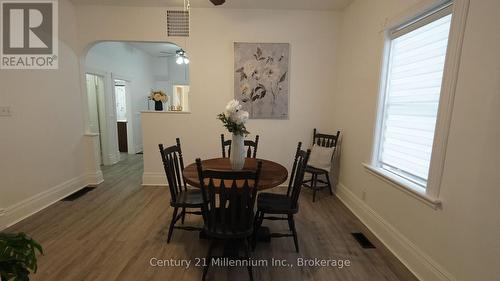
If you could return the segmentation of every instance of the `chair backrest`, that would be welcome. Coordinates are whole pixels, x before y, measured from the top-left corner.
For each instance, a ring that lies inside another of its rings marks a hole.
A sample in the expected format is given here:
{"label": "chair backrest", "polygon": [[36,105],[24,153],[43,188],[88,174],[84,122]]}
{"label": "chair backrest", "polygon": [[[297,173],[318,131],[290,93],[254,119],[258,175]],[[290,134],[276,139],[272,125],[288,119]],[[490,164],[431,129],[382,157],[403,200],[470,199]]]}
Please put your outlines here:
{"label": "chair backrest", "polygon": [[252,229],[253,225],[253,212],[257,193],[257,189],[262,165],[262,161],[258,161],[256,170],[227,171],[203,169],[201,161],[198,157],[196,161],[202,192],[204,204],[202,211],[206,226],[209,232],[221,231],[221,232],[229,235],[239,232]]}
{"label": "chair backrest", "polygon": [[168,183],[172,201],[175,202],[179,193],[183,190],[187,190],[186,182],[183,177],[184,166],[182,152],[179,138],[176,138],[176,145],[171,146],[164,148],[163,144],[159,144],[159,148],[164,168]]}
{"label": "chair backrest", "polygon": [[[255,140],[244,140],[244,144],[247,148],[247,158],[256,158],[258,146],[259,139],[259,135],[256,135]],[[221,134],[221,140],[222,156],[223,158],[230,157],[231,153],[231,145],[232,141],[230,140],[225,140],[224,134]]]}
{"label": "chair backrest", "polygon": [[301,150],[302,143],[299,141],[296,151],[291,173],[287,192],[287,196],[291,197],[292,201],[292,208],[297,208],[297,204],[301,189],[304,177],[306,167],[310,156],[311,151],[309,148],[307,151]]}
{"label": "chair backrest", "polygon": [[326,134],[318,133],[317,132],[316,127],[313,132],[313,144],[324,147],[336,147],[340,134],[340,131],[337,131],[335,135]]}

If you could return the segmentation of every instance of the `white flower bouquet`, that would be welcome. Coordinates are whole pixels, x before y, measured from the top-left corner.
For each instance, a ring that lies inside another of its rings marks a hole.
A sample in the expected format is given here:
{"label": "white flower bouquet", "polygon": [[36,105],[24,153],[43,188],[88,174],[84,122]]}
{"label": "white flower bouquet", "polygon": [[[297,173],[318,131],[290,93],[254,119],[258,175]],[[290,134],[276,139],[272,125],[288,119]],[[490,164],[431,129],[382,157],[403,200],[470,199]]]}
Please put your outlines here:
{"label": "white flower bouquet", "polygon": [[168,99],[168,97],[165,92],[164,92],[160,90],[152,90],[151,93],[148,98],[156,102],[160,102],[165,103]]}
{"label": "white flower bouquet", "polygon": [[221,120],[224,126],[228,131],[234,135],[238,135],[245,136],[249,134],[244,124],[249,120],[249,114],[247,111],[241,110],[241,105],[238,100],[231,100],[226,106],[225,112],[222,113],[217,116],[217,119]]}

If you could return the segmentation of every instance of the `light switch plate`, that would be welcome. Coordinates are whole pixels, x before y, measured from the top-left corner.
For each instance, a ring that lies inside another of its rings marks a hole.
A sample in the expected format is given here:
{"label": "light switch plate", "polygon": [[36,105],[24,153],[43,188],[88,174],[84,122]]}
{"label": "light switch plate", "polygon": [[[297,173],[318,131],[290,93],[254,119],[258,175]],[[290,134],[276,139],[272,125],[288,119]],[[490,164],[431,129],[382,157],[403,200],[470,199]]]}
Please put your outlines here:
{"label": "light switch plate", "polygon": [[0,116],[6,117],[11,116],[12,116],[11,110],[10,106],[0,106]]}

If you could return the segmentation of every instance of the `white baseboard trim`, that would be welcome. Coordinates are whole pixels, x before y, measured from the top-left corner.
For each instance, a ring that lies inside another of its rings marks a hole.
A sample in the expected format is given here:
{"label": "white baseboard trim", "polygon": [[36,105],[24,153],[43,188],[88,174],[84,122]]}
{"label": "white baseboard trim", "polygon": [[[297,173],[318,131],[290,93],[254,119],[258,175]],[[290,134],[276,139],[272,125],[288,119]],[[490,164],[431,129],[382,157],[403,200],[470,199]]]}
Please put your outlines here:
{"label": "white baseboard trim", "polygon": [[142,186],[147,186],[164,187],[168,186],[167,180],[165,174],[163,173],[157,173],[145,172],[143,173],[142,182]]}
{"label": "white baseboard trim", "polygon": [[121,160],[121,156],[119,151],[118,151],[114,153],[109,155],[109,158],[112,164],[116,164],[117,163]]}
{"label": "white baseboard trim", "polygon": [[373,234],[401,261],[419,280],[432,281],[430,280],[443,281],[454,281],[458,280],[454,277],[429,256],[409,240],[363,201],[341,183],[338,183],[336,195]]}
{"label": "white baseboard trim", "polygon": [[141,143],[140,145],[136,145],[135,147],[135,151],[134,155],[135,154],[139,152],[143,151],[143,146]]}
{"label": "white baseboard trim", "polygon": [[3,215],[0,214],[0,231],[26,218],[51,205],[65,197],[83,188],[88,185],[88,175],[84,173],[84,175],[70,179],[45,191],[24,200],[4,209]]}
{"label": "white baseboard trim", "polygon": [[95,172],[91,172],[87,174],[87,185],[92,186],[96,186],[100,184],[104,181],[103,174],[101,170],[99,170]]}

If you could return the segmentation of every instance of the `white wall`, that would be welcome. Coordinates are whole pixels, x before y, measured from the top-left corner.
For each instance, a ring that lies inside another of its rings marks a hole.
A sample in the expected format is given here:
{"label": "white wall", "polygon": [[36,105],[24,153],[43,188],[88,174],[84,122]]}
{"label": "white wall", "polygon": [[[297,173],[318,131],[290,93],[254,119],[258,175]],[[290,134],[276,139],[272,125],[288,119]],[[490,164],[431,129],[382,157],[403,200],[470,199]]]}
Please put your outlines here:
{"label": "white wall", "polygon": [[80,42],[82,48],[97,40],[116,40],[171,41],[185,48],[190,57],[190,107],[193,114],[148,113],[143,115],[144,151],[145,184],[164,184],[161,162],[157,148],[158,143],[173,144],[177,136],[181,138],[185,153],[186,163],[194,162],[195,157],[207,158],[220,155],[220,133],[224,131],[216,116],[233,96],[233,42],[289,42],[291,47],[290,108],[290,120],[251,120],[248,124],[248,128],[253,134],[260,134],[259,155],[290,167],[294,151],[298,141],[303,141],[308,146],[314,126],[323,130],[330,127],[333,95],[335,86],[332,79],[335,75],[338,14],[333,12],[259,10],[193,9],[191,21],[192,31],[188,48],[179,42],[166,37],[164,26],[166,9],[156,8],[142,8],[81,6],[79,10]]}
{"label": "white wall", "polygon": [[500,130],[498,124],[500,117],[500,54],[500,34],[497,29],[500,24],[500,2],[496,0],[471,0],[457,86],[440,196],[443,202],[443,210],[435,210],[370,174],[362,167],[361,162],[369,162],[372,149],[383,43],[382,27],[387,18],[394,18],[412,7],[417,1],[386,0],[380,1],[358,0],[348,7],[343,14],[337,79],[338,83],[335,94],[332,128],[344,128],[344,135],[339,195],[374,232],[423,280],[498,280],[500,269],[497,264],[500,259],[500,226],[499,219],[500,175],[497,170],[500,165]]}
{"label": "white wall", "polygon": [[[112,79],[122,79],[127,80],[127,89],[129,96],[127,102],[131,103],[132,112],[128,116],[132,116],[132,120],[127,120],[133,127],[132,135],[134,150],[128,152],[132,153],[142,150],[142,131],[140,121],[140,111],[147,109],[147,97],[154,86],[153,57],[143,51],[123,42],[103,42],[97,44],[90,49],[86,57],[85,63],[88,70],[99,70],[108,74],[105,78],[109,80],[107,84],[114,85]],[[111,138],[110,150],[117,152],[119,148],[116,141],[116,122],[112,122],[113,124],[109,133],[113,133],[115,137]],[[105,95],[111,95],[110,100],[114,101],[109,106],[113,110],[108,117],[116,119],[114,100],[111,93],[112,88],[108,87]]]}
{"label": "white wall", "polygon": [[[154,90],[160,90],[164,91],[167,95],[168,99],[164,106],[168,109],[172,100],[172,83],[169,78],[169,64],[168,66],[169,61],[167,57],[162,57],[156,59],[152,61],[152,69],[154,76]],[[154,110],[154,102],[150,100],[150,109]]]}
{"label": "white wall", "polygon": [[0,105],[11,105],[13,117],[0,117],[0,124],[0,210],[0,229],[32,213],[86,185],[87,179],[83,146],[84,141],[84,127],[82,103],[86,101],[80,93],[80,82],[78,58],[76,51],[76,16],[74,6],[66,0],[60,0],[59,5],[59,70],[0,70]]}

